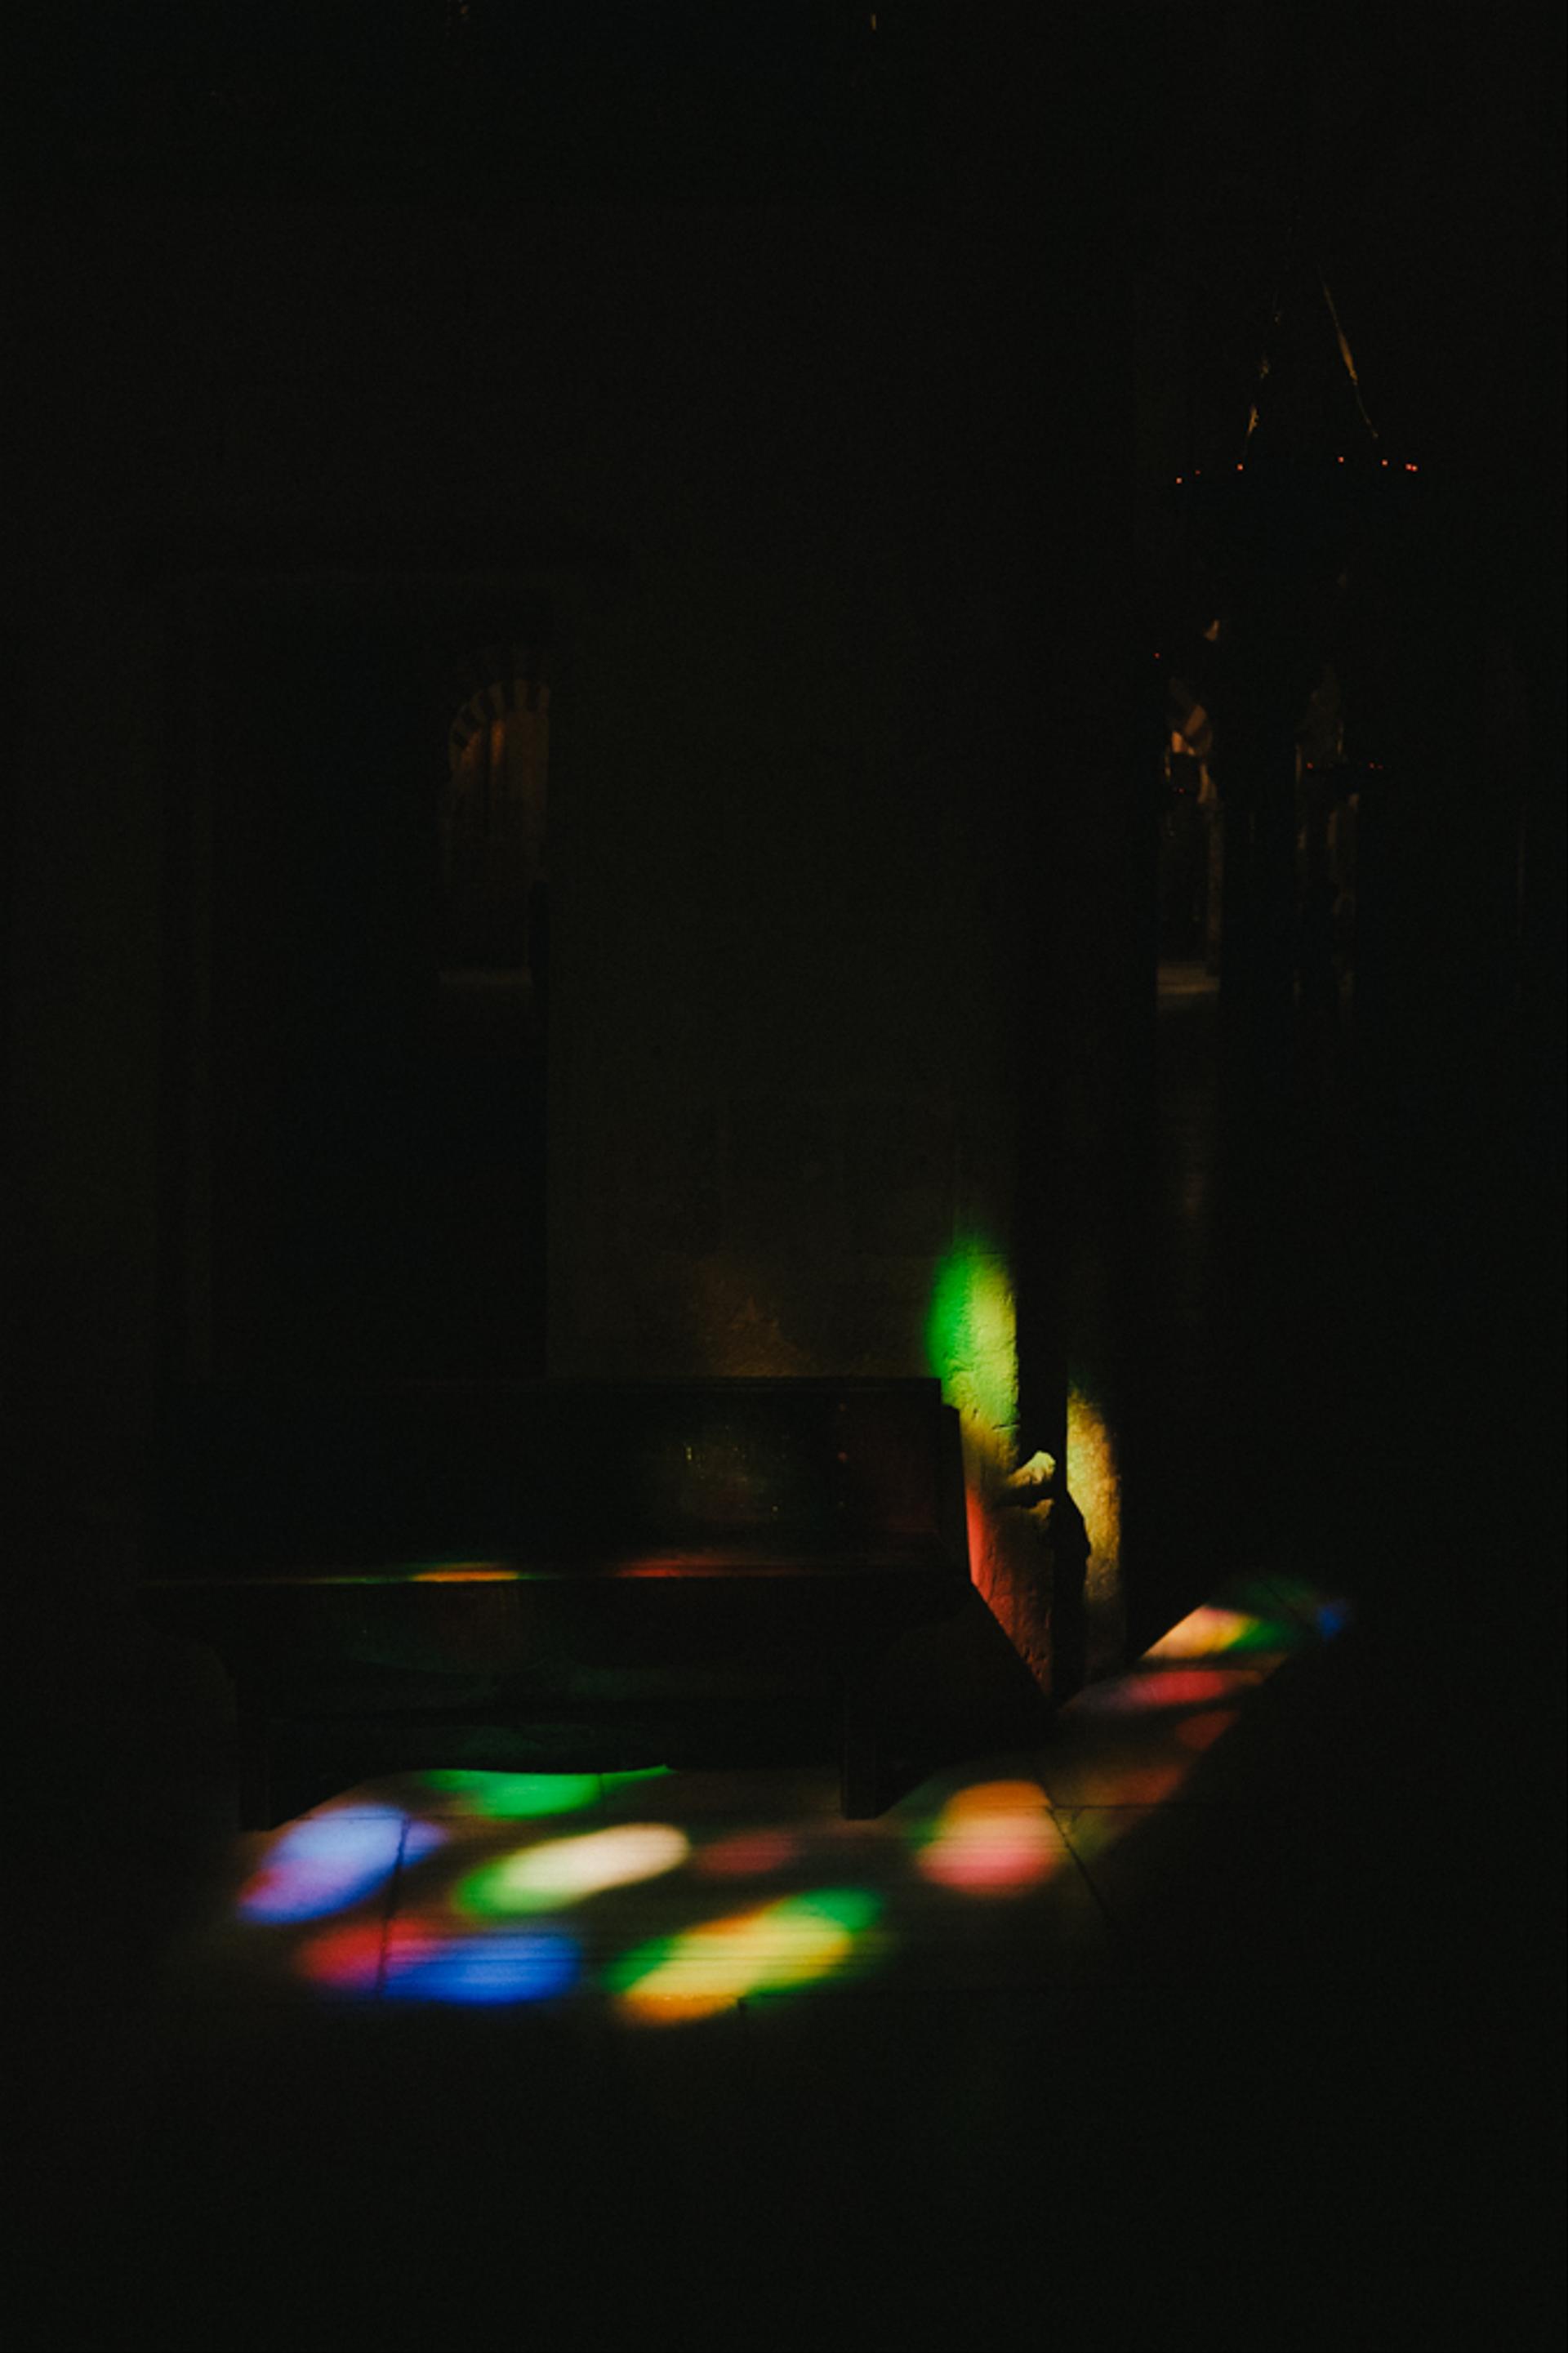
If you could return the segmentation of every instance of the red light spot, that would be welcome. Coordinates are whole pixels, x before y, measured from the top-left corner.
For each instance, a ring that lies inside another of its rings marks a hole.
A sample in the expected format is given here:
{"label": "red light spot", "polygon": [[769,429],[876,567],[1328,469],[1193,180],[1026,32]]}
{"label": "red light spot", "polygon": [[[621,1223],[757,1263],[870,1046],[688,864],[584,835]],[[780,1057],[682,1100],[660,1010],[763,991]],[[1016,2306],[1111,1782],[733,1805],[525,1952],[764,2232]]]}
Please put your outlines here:
{"label": "red light spot", "polygon": [[384,1931],[379,1922],[351,1924],[331,1929],[310,1940],[299,1954],[297,1965],[302,1974],[314,1981],[353,1990],[368,1990],[375,1986],[381,1966]]}
{"label": "red light spot", "polygon": [[1237,1711],[1234,1709],[1210,1710],[1184,1719],[1173,1727],[1175,1737],[1183,1746],[1195,1751],[1202,1751],[1222,1736],[1237,1719]]}
{"label": "red light spot", "polygon": [[787,1830],[760,1829],[731,1835],[700,1851],[693,1859],[692,1868],[701,1875],[726,1877],[763,1875],[793,1860],[800,1846],[798,1836]]}

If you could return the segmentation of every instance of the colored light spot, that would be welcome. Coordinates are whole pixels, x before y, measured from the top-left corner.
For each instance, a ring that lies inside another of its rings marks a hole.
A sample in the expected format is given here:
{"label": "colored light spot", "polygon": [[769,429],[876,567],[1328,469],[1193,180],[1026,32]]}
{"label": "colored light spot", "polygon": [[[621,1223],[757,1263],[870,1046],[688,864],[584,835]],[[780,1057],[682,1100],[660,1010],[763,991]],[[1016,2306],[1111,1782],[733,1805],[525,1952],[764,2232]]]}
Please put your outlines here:
{"label": "colored light spot", "polygon": [[1121,1547],[1121,1468],[1120,1438],[1088,1389],[1075,1378],[1069,1383],[1067,1416],[1066,1473],[1068,1493],[1081,1514],[1090,1547],[1086,1599],[1089,1613],[1113,1621],[1120,1614],[1119,1587]]}
{"label": "colored light spot", "polygon": [[693,1858],[692,1869],[700,1875],[723,1878],[764,1875],[792,1860],[802,1850],[799,1837],[787,1830],[749,1830],[717,1841],[700,1850]]}
{"label": "colored light spot", "polygon": [[1332,1639],[1352,1621],[1354,1612],[1351,1603],[1344,1596],[1331,1595],[1300,1578],[1280,1576],[1272,1580],[1286,1606],[1307,1621],[1323,1640]]}
{"label": "colored light spot", "polygon": [[310,1815],[289,1826],[268,1848],[264,1860],[240,1894],[236,1908],[247,1920],[281,1923],[309,1919],[344,1908],[385,1882],[400,1861],[415,1861],[441,1842],[444,1833],[433,1823],[412,1821],[399,1808],[378,1806],[336,1810]]}
{"label": "colored light spot", "polygon": [[345,1924],[317,1935],[300,1948],[294,1961],[299,1973],[315,1983],[344,1992],[374,1993],[380,1979],[384,1930],[381,1921]]}
{"label": "colored light spot", "polygon": [[520,1580],[521,1573],[516,1567],[495,1563],[476,1563],[446,1564],[414,1569],[408,1572],[409,1581],[441,1583],[515,1582]]}
{"label": "colored light spot", "polygon": [[974,1785],[955,1794],[943,1807],[916,1860],[922,1874],[939,1884],[973,1894],[1011,1894],[1041,1883],[1057,1868],[1064,1851],[1040,1785],[1026,1781],[997,1781]]}
{"label": "colored light spot", "polygon": [[609,1983],[622,2014],[644,2023],[679,2022],[713,2014],[754,1993],[780,1991],[822,1978],[843,1965],[881,1909],[877,1896],[857,1890],[833,1890],[786,1898],[636,1949],[610,1971]]}
{"label": "colored light spot", "polygon": [[1143,1654],[1144,1661],[1156,1662],[1167,1659],[1195,1659],[1234,1652],[1279,1652],[1300,1646],[1300,1633],[1284,1622],[1230,1609],[1206,1606],[1197,1609],[1175,1625]]}
{"label": "colored light spot", "polygon": [[546,2000],[568,1990],[580,1974],[580,1957],[574,1940],[554,1932],[535,1932],[452,1938],[429,1933],[416,1924],[395,1924],[387,1940],[382,1985],[384,1996],[395,2000],[459,2004],[503,2004]]}
{"label": "colored light spot", "polygon": [[423,1777],[429,1789],[459,1798],[474,1812],[497,1820],[546,1816],[581,1810],[597,1802],[601,1778],[592,1773],[563,1774],[510,1773],[442,1768]]}
{"label": "colored light spot", "polygon": [[470,1875],[456,1893],[460,1907],[489,1916],[552,1909],[611,1887],[637,1883],[675,1869],[689,1853],[689,1842],[683,1831],[668,1824],[630,1824],[530,1846]]}
{"label": "colored light spot", "polygon": [[1207,1711],[1182,1719],[1173,1728],[1175,1739],[1184,1746],[1194,1752],[1201,1752],[1210,1746],[1237,1721],[1239,1711],[1233,1707]]}
{"label": "colored light spot", "polygon": [[312,1938],[295,1957],[298,1972],[320,1987],[361,1997],[470,2004],[542,2000],[569,1989],[580,1973],[580,1955],[572,1940],[554,1932],[453,1937],[435,1924],[416,1921],[342,1925]]}
{"label": "colored light spot", "polygon": [[1004,1261],[981,1238],[973,1236],[959,1243],[938,1268],[927,1319],[926,1349],[931,1370],[942,1381],[944,1397],[972,1426],[977,1423],[1000,1453],[1007,1452],[1016,1416],[1017,1383],[1016,1311],[1013,1287]]}
{"label": "colored light spot", "polygon": [[983,1576],[991,1557],[994,1543],[992,1517],[983,1498],[973,1485],[966,1489],[965,1510],[968,1553],[973,1571]]}
{"label": "colored light spot", "polygon": [[607,1794],[625,1787],[641,1784],[651,1779],[668,1778],[671,1770],[669,1767],[661,1765],[653,1767],[627,1769],[605,1773],[599,1777],[603,1789]]}
{"label": "colored light spot", "polygon": [[1173,1667],[1134,1672],[1089,1687],[1069,1703],[1078,1715],[1138,1714],[1189,1706],[1218,1699],[1233,1699],[1239,1692],[1255,1687],[1258,1680],[1258,1671],[1239,1668]]}

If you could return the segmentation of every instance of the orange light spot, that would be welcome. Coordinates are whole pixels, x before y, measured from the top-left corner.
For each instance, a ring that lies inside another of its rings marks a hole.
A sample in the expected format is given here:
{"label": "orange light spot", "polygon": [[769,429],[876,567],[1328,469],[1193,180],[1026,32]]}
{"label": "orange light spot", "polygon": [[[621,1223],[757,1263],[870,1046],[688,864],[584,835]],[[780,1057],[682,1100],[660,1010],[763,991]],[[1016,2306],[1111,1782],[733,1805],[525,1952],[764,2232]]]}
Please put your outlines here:
{"label": "orange light spot", "polygon": [[946,1804],[917,1861],[924,1877],[967,1894],[1010,1894],[1041,1883],[1056,1869],[1064,1852],[1039,1784],[1024,1781],[998,1781],[975,1785],[956,1793]]}

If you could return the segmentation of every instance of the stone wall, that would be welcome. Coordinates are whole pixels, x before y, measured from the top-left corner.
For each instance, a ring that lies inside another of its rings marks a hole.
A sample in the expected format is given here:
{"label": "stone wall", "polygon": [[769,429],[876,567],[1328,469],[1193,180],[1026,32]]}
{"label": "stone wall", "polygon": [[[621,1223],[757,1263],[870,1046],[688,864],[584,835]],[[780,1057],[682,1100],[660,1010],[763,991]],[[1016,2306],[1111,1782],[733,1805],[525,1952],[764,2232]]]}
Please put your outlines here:
{"label": "stone wall", "polygon": [[[84,215],[34,248],[35,295],[70,277],[91,300],[59,321],[53,402],[37,397],[41,480],[65,488],[66,533],[39,488],[31,524],[65,617],[43,623],[67,711],[102,710],[106,675],[126,709],[37,741],[82,776],[34,797],[20,827],[17,965],[26,1200],[46,1238],[21,1324],[37,1366],[111,1363],[134,1389],[185,1345],[191,1224],[203,1211],[183,1095],[200,962],[167,961],[194,889],[178,773],[202,724],[216,730],[199,759],[221,761],[226,683],[199,617],[267,573],[330,584],[338,616],[406,578],[552,615],[549,1360],[554,1372],[940,1374],[966,1409],[979,1583],[1037,1673],[1049,1671],[1049,1584],[1039,1524],[1005,1488],[1021,1452],[1064,1450],[1048,1380],[1020,1398],[1011,1318],[1048,1324],[1061,1299],[1060,1195],[1047,1182],[1067,1031],[1052,1011],[1075,840],[1066,818],[1082,754],[1040,723],[1074,692],[1072,646],[1126,619],[1104,594],[1075,618],[1077,558],[1097,528],[1081,487],[1058,507],[1048,562],[1031,532],[1081,451],[1043,443],[1016,353],[1017,259],[952,235],[826,215],[547,212],[489,224],[307,206],[226,212],[152,206]],[[953,1267],[986,1268],[995,1376],[981,1399],[932,1321]],[[110,445],[99,427],[104,383],[121,395]],[[1043,681],[1030,648],[1057,641]]]}

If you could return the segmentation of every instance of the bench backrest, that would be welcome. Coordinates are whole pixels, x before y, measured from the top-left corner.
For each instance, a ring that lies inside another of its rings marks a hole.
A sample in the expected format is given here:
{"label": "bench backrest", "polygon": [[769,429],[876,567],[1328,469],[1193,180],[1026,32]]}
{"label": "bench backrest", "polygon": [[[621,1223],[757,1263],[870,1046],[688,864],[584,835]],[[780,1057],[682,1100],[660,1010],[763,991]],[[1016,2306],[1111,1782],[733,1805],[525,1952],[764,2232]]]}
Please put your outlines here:
{"label": "bench backrest", "polygon": [[159,1518],[148,1571],[160,1578],[502,1557],[584,1563],[645,1549],[876,1553],[890,1549],[951,1556],[956,1575],[967,1575],[959,1430],[934,1379],[889,1381],[740,1380],[690,1382],[423,1383],[351,1388],[207,1386],[171,1398],[162,1421]]}

